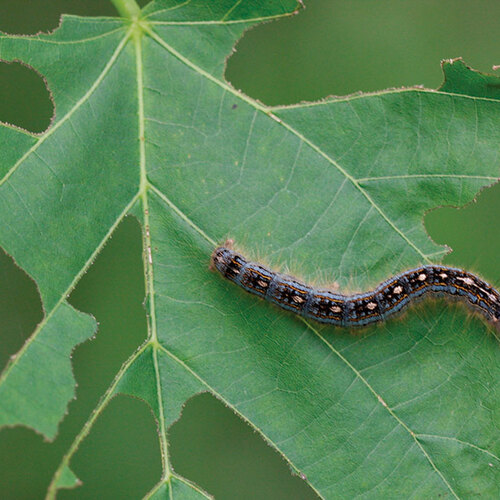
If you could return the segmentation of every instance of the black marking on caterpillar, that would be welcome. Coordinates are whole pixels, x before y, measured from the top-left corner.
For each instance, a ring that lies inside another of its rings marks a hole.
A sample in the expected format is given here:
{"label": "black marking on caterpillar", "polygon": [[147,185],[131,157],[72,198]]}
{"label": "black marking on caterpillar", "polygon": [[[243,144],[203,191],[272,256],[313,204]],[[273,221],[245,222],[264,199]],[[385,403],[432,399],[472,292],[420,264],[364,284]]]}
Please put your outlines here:
{"label": "black marking on caterpillar", "polygon": [[345,295],[326,289],[317,289],[301,282],[295,278],[271,270],[263,265],[249,261],[239,253],[232,249],[233,240],[227,240],[224,246],[216,248],[211,257],[211,268],[215,268],[220,274],[245,290],[296,314],[321,322],[346,327],[357,327],[384,320],[406,307],[414,299],[429,294],[437,294],[450,296],[454,298],[463,298],[486,318],[498,327],[500,326],[500,292],[477,276],[462,269],[439,265],[426,265],[400,273],[378,285],[373,291],[350,295]]}

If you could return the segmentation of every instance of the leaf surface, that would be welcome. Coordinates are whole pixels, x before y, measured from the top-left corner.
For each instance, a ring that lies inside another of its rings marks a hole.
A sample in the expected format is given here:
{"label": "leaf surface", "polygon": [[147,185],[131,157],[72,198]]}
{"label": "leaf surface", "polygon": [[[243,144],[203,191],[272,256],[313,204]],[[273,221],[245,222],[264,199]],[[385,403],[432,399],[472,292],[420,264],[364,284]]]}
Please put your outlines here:
{"label": "leaf surface", "polygon": [[94,332],[93,320],[72,309],[64,300],[123,218],[132,213],[142,222],[149,338],[125,364],[57,469],[48,495],[78,482],[69,468],[71,458],[109,400],[119,391],[147,400],[157,418],[164,457],[164,476],[149,496],[206,496],[174,473],[168,463],[166,430],[178,418],[184,401],[200,391],[210,391],[254,427],[322,497],[328,498],[379,497],[498,496],[500,480],[500,443],[498,439],[500,350],[490,327],[457,306],[435,301],[413,309],[407,315],[353,335],[346,331],[308,323],[242,292],[207,269],[214,246],[232,236],[251,258],[262,256],[271,266],[286,267],[315,282],[336,280],[342,287],[365,289],[408,267],[440,260],[447,250],[431,241],[421,224],[424,213],[435,206],[467,204],[499,175],[498,79],[487,77],[488,94],[479,87],[486,81],[457,61],[448,65],[446,84],[438,91],[416,88],[390,90],[271,109],[232,88],[223,78],[226,58],[245,29],[259,22],[295,12],[296,1],[250,2],[165,1],[149,4],[137,22],[67,17],[53,34],[30,37],[0,36],[0,58],[21,59],[45,76],[54,100],[55,118],[50,128],[38,137],[7,125],[1,125],[0,244],[38,284],[47,317],[0,379],[0,424],[27,424],[52,439],[74,389],[70,366],[71,349]]}

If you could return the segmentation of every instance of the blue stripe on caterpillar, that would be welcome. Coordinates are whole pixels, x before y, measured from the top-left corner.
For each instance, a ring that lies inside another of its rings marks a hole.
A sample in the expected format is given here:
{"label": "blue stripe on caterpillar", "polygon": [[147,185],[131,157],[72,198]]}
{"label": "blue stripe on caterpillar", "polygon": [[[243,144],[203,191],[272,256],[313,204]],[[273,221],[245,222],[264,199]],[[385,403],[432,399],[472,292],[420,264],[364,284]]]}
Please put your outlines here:
{"label": "blue stripe on caterpillar", "polygon": [[305,284],[294,278],[271,270],[261,264],[250,262],[240,254],[232,249],[232,240],[228,240],[225,245],[215,249],[211,257],[211,265],[225,277],[247,291],[279,306],[303,316],[321,322],[346,327],[362,326],[384,320],[404,308],[415,298],[431,293],[463,298],[498,327],[500,323],[500,293],[490,285],[475,275],[460,269],[441,265],[426,265],[400,273],[383,282],[370,292],[350,295],[345,295],[326,289],[317,289]]}

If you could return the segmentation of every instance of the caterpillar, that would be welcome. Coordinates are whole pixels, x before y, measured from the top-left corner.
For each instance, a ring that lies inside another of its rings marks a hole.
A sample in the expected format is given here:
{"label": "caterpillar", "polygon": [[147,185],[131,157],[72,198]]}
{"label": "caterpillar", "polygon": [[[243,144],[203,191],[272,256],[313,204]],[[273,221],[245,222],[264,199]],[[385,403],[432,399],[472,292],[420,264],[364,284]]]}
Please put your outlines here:
{"label": "caterpillar", "polygon": [[500,293],[493,287],[472,273],[457,268],[440,265],[426,265],[405,271],[390,278],[380,284],[372,291],[357,294],[345,295],[326,289],[318,289],[305,284],[293,277],[276,272],[258,263],[248,261],[244,256],[233,250],[233,240],[227,240],[224,246],[216,248],[212,254],[210,267],[217,270],[221,275],[249,292],[296,314],[324,323],[345,327],[363,326],[384,320],[406,307],[416,298],[429,294],[448,295],[454,298],[463,298],[486,318],[498,327],[500,326]]}

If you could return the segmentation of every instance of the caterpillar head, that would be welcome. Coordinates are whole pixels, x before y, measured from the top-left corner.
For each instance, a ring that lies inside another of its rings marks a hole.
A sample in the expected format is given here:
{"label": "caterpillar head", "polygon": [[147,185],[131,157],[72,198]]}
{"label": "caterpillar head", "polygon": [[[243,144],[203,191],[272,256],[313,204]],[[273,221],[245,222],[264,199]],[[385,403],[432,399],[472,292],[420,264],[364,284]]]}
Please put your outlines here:
{"label": "caterpillar head", "polygon": [[242,268],[247,262],[243,256],[233,250],[232,249],[233,240],[227,240],[224,246],[216,248],[211,257],[210,268],[218,271],[226,278],[232,281],[237,281]]}

